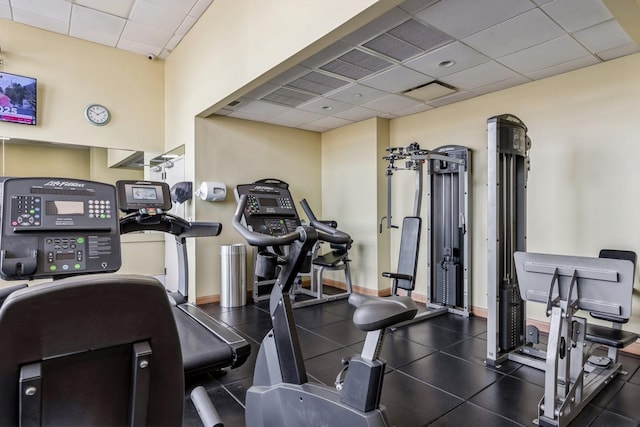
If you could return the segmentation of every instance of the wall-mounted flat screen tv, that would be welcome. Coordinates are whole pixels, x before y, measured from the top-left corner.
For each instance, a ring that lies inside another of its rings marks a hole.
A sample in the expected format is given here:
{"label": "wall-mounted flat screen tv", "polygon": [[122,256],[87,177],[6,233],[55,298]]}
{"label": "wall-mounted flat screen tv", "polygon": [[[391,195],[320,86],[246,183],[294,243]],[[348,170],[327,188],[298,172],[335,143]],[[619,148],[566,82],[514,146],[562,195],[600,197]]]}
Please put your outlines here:
{"label": "wall-mounted flat screen tv", "polygon": [[36,125],[36,114],[37,82],[35,78],[12,74],[0,71],[0,121]]}

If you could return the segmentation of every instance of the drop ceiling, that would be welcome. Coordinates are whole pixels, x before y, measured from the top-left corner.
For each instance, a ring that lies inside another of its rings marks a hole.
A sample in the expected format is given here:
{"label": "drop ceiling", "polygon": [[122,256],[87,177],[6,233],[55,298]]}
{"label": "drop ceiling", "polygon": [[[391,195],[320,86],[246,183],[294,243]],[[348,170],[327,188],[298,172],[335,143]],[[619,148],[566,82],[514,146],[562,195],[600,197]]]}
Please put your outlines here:
{"label": "drop ceiling", "polygon": [[166,58],[207,8],[214,0],[0,0],[0,18],[6,19],[47,30],[148,56],[152,55],[158,58]]}
{"label": "drop ceiling", "polygon": [[[406,0],[397,7],[313,56],[218,110],[214,114],[322,132],[373,117],[394,118],[409,115],[613,59],[640,51],[638,43],[628,35],[601,0]],[[145,55],[152,54],[165,59],[213,0],[0,0],[0,17]],[[636,3],[634,13],[640,11]]]}

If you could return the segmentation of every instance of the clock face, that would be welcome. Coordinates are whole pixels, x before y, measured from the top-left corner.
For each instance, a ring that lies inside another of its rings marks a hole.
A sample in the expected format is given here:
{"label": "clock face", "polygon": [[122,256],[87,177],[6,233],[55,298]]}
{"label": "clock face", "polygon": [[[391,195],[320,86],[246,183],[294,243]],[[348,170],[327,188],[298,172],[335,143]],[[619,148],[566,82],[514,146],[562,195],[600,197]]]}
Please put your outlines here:
{"label": "clock face", "polygon": [[101,105],[97,104],[93,104],[86,107],[85,112],[85,116],[88,121],[92,124],[101,126],[105,125],[109,122],[110,118],[110,114],[108,109]]}

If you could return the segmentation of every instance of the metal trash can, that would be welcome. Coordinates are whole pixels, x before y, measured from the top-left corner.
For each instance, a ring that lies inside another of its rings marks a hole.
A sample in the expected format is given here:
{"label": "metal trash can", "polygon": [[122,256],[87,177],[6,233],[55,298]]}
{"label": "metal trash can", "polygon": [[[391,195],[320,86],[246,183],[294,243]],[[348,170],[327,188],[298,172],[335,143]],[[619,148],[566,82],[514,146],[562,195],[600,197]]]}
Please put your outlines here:
{"label": "metal trash can", "polygon": [[221,307],[236,307],[246,305],[247,280],[246,267],[246,246],[243,244],[233,244],[231,245],[222,245],[220,249],[221,262],[220,275],[220,303]]}

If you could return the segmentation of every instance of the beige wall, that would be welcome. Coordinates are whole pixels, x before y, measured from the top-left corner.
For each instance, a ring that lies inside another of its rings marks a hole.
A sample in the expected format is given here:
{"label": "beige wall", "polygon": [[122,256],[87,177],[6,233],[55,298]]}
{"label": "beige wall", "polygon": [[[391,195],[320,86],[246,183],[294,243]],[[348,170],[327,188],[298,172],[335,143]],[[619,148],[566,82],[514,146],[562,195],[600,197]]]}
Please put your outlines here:
{"label": "beige wall", "polygon": [[[389,270],[388,233],[378,234],[379,206],[386,203],[380,196],[378,186],[380,169],[378,160],[388,143],[388,120],[375,118],[333,130],[322,134],[322,210],[323,218],[337,220],[340,229],[350,234],[354,242],[349,254],[352,261],[352,285],[374,291],[378,291],[380,272]],[[344,282],[344,274],[326,272],[325,277]]]}
{"label": "beige wall", "polygon": [[[38,78],[37,126],[20,125],[9,123],[0,123],[0,136],[90,146],[146,150],[161,152],[164,146],[164,66],[162,61],[149,61],[143,56],[27,26],[2,19],[2,56],[4,60],[3,71]],[[102,103],[110,109],[113,117],[108,125],[100,127],[90,125],[84,118],[84,108],[91,103]]]}
{"label": "beige wall", "polygon": [[[195,275],[197,282],[197,293],[191,287],[189,295],[204,296],[219,295],[220,277],[220,244],[246,243],[232,227],[231,222],[236,206],[233,190],[237,185],[249,183],[265,178],[278,178],[290,184],[290,190],[296,202],[305,197],[321,216],[321,163],[320,134],[313,132],[224,117],[213,117],[208,119],[196,119],[196,151],[195,155],[196,185],[203,181],[223,181],[227,188],[227,196],[224,202],[206,202],[199,199],[195,201],[195,219],[199,221],[212,221],[221,222],[223,226],[221,235],[217,237],[198,239],[195,245]],[[251,278],[252,269],[250,262],[248,273]],[[301,213],[301,208],[296,204],[297,210]]]}
{"label": "beige wall", "polygon": [[[528,251],[536,252],[596,256],[602,247],[639,251],[640,227],[637,217],[640,201],[637,190],[640,174],[637,162],[640,157],[640,146],[637,142],[640,89],[640,54],[615,60],[411,116],[391,120],[391,143],[395,146],[417,141],[426,149],[448,144],[466,145],[473,150],[472,179],[473,203],[472,216],[473,238],[472,273],[472,305],[486,308],[487,274],[486,238],[487,210],[487,148],[486,119],[497,114],[513,113],[526,123],[532,140],[531,167],[528,184]],[[640,333],[640,299],[634,295],[634,315],[627,328]],[[410,194],[397,192],[396,206],[409,209],[413,202]],[[426,293],[426,269],[422,268],[418,276],[417,293]],[[540,309],[529,310],[537,319],[546,320]],[[426,253],[422,250],[420,265],[426,265]]]}

